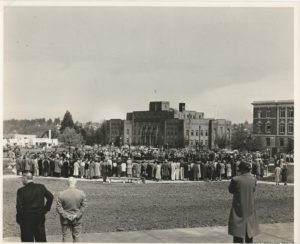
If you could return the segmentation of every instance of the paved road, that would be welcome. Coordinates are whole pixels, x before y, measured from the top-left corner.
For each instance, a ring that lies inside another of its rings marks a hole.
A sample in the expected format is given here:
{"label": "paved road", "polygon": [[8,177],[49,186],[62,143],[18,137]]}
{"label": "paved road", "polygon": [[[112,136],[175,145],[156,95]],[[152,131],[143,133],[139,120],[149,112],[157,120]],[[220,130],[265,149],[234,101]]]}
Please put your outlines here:
{"label": "paved road", "polygon": [[[157,230],[131,231],[132,232],[118,232],[96,233],[85,233],[81,235],[81,242],[92,242],[111,243],[115,242],[136,243],[221,243],[228,243],[232,242],[232,237],[227,234],[227,226],[218,226],[216,227],[192,228],[177,229]],[[261,234],[255,237],[254,241],[262,243],[289,243],[294,242],[294,223],[278,223],[276,224],[261,224]],[[61,242],[61,236],[59,235],[47,236],[48,242]],[[19,237],[10,237],[2,239],[5,242],[18,242],[20,241]],[[71,242],[71,238],[69,235],[69,242]]]}

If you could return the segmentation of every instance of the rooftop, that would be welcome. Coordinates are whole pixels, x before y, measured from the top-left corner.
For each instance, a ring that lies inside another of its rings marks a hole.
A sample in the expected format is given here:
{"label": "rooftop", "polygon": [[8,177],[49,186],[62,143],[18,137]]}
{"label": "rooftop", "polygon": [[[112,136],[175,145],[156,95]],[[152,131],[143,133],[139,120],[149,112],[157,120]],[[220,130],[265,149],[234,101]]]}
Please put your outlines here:
{"label": "rooftop", "polygon": [[272,105],[276,104],[274,105],[281,104],[294,104],[294,100],[292,99],[288,100],[274,100],[260,101],[256,101],[252,102],[252,105],[268,105],[268,104]]}

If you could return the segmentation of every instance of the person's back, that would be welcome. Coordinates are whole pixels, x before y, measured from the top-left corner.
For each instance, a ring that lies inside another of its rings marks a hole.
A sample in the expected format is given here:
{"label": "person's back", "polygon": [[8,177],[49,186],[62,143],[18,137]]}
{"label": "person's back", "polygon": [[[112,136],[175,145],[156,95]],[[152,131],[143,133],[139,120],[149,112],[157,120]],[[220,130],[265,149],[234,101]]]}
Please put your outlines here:
{"label": "person's back", "polygon": [[234,237],[234,242],[241,242],[244,238],[248,242],[252,242],[252,238],[259,233],[259,228],[256,214],[255,201],[254,197],[256,186],[257,181],[255,177],[250,174],[250,163],[242,162],[239,167],[240,167],[241,175],[233,177],[230,184],[228,188],[230,193],[234,194],[233,195],[232,207],[230,212],[228,228],[228,233]]}
{"label": "person's back", "polygon": [[61,202],[62,208],[63,206],[64,211],[70,214],[77,214],[85,197],[85,195],[82,191],[75,188],[71,188],[71,187],[67,189],[61,192],[60,192],[58,197]]}
{"label": "person's back", "polygon": [[[40,242],[46,242],[45,223],[45,214],[50,211],[53,199],[52,193],[48,191],[44,185],[34,183],[32,173],[27,172],[23,173],[22,182],[24,186],[18,189],[17,194],[17,202],[16,207],[17,213],[16,218],[17,222],[20,226],[21,232],[21,242],[31,242],[35,241]],[[46,204],[45,203],[45,198],[47,199]]]}
{"label": "person's back", "polygon": [[86,198],[84,192],[80,190],[76,189],[76,180],[71,176],[68,181],[69,186],[70,187],[58,194],[56,210],[60,215],[60,220],[62,227],[62,241],[64,242],[66,241],[67,231],[69,229],[72,231],[73,242],[79,242],[79,236],[81,231],[82,215],[85,209],[86,205]]}

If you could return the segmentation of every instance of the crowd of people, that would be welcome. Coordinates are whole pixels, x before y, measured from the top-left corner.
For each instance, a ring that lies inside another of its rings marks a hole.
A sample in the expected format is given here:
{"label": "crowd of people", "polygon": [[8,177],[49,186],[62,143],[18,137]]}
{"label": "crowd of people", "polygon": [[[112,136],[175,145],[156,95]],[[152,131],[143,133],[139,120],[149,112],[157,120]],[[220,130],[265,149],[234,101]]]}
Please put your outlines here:
{"label": "crowd of people", "polygon": [[[238,175],[238,169],[240,161],[246,161],[250,163],[251,167],[251,173],[260,179],[268,175],[268,166],[270,162],[268,155],[261,153],[240,153],[237,151],[230,152],[222,151],[200,151],[185,149],[173,149],[167,150],[163,149],[139,148],[132,149],[128,148],[110,147],[103,147],[95,149],[76,149],[70,153],[69,150],[45,152],[41,151],[33,153],[27,152],[24,154],[18,153],[10,156],[15,163],[15,170],[18,175],[25,171],[31,172],[34,176],[55,177],[63,177],[67,178],[71,176],[78,178],[93,179],[103,178],[104,183],[110,177],[125,177],[160,181],[163,180],[169,180],[173,181],[182,180],[198,181],[199,180],[214,181],[226,179],[230,179],[234,176]],[[274,164],[281,171],[275,170],[277,176],[276,180],[281,179],[286,183],[287,175],[287,161],[280,155],[273,160]]]}

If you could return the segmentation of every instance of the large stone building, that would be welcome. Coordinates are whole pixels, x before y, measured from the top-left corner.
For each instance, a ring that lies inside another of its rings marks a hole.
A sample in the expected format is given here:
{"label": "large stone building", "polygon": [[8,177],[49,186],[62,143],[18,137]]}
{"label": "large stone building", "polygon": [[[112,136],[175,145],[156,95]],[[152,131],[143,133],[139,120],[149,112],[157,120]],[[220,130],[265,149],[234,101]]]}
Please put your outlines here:
{"label": "large stone building", "polygon": [[[136,145],[147,145],[156,146],[179,147],[192,146],[202,148],[215,148],[216,146],[217,139],[222,138],[224,139],[226,148],[230,146],[231,134],[231,122],[224,119],[208,119],[204,118],[204,113],[185,109],[185,103],[179,103],[179,110],[170,108],[170,103],[166,101],[161,101],[157,102],[150,102],[148,111],[135,111],[128,113],[122,124],[113,120],[107,121],[107,125],[113,123],[116,127],[109,126],[106,128],[111,128],[111,131],[107,131],[108,138],[108,142],[114,142],[117,136],[121,139],[123,144]],[[118,130],[116,128],[118,123]]]}
{"label": "large stone building", "polygon": [[252,103],[253,107],[253,136],[259,139],[261,149],[269,150],[272,155],[278,152],[286,152],[291,151],[293,147],[294,135],[294,100],[282,100],[280,101],[256,101]]}

